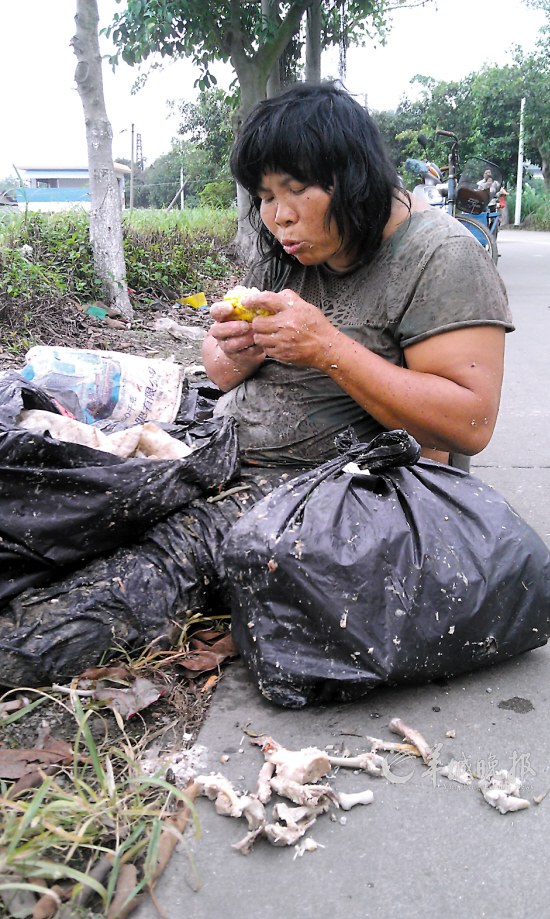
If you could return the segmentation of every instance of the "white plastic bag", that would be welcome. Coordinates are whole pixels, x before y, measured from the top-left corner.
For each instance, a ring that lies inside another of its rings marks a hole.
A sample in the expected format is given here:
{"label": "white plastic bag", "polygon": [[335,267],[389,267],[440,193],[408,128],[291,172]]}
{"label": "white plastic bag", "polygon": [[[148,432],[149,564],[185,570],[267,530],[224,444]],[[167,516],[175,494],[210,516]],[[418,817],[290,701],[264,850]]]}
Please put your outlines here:
{"label": "white plastic bag", "polygon": [[183,366],[170,361],[146,358],[117,352],[74,349],[63,347],[36,346],[27,351],[24,368],[20,372],[21,376],[41,388],[79,421],[90,424],[102,420],[111,420],[131,424],[141,424],[148,421],[171,422],[175,419],[181,398],[184,370]]}

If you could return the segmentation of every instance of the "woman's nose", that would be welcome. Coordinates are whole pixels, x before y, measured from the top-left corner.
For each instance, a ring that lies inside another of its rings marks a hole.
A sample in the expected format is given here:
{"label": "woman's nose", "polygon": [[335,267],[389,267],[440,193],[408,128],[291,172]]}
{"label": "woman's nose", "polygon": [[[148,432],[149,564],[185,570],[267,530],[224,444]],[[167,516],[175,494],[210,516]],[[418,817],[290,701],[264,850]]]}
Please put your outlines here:
{"label": "woman's nose", "polygon": [[275,221],[278,226],[287,226],[293,223],[296,219],[294,210],[284,203],[279,203],[276,210]]}

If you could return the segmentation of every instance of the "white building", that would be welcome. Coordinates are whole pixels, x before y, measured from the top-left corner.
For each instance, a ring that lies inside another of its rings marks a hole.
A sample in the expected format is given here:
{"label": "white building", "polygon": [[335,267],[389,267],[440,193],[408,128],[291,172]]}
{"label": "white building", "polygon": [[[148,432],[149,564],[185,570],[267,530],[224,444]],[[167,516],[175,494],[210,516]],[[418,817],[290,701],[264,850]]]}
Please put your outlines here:
{"label": "white building", "polygon": [[[58,167],[50,168],[29,166],[16,168],[24,185],[13,190],[12,194],[15,196],[20,210],[43,211],[61,211],[73,208],[79,208],[90,211],[89,175],[87,167],[65,168]],[[122,206],[125,206],[125,178],[131,174],[130,167],[115,161],[114,168],[120,192]]]}

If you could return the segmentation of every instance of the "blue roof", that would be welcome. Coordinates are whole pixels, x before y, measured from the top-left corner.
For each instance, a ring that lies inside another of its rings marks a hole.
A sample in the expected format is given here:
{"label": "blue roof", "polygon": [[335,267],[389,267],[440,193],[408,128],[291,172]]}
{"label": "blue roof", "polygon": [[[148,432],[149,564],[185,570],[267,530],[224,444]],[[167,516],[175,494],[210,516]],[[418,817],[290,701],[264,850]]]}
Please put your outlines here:
{"label": "blue roof", "polygon": [[14,190],[18,203],[23,204],[37,202],[43,203],[66,202],[89,202],[91,201],[89,188],[40,188],[20,187]]}

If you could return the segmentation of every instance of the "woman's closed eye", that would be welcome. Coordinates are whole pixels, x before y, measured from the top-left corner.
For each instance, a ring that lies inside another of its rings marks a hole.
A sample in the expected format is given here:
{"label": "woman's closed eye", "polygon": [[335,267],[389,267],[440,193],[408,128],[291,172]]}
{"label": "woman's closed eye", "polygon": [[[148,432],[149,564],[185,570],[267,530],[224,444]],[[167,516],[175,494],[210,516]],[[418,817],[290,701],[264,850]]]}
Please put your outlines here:
{"label": "woman's closed eye", "polygon": [[302,185],[298,186],[290,186],[289,191],[294,195],[300,195],[307,191],[310,186],[308,185]]}

